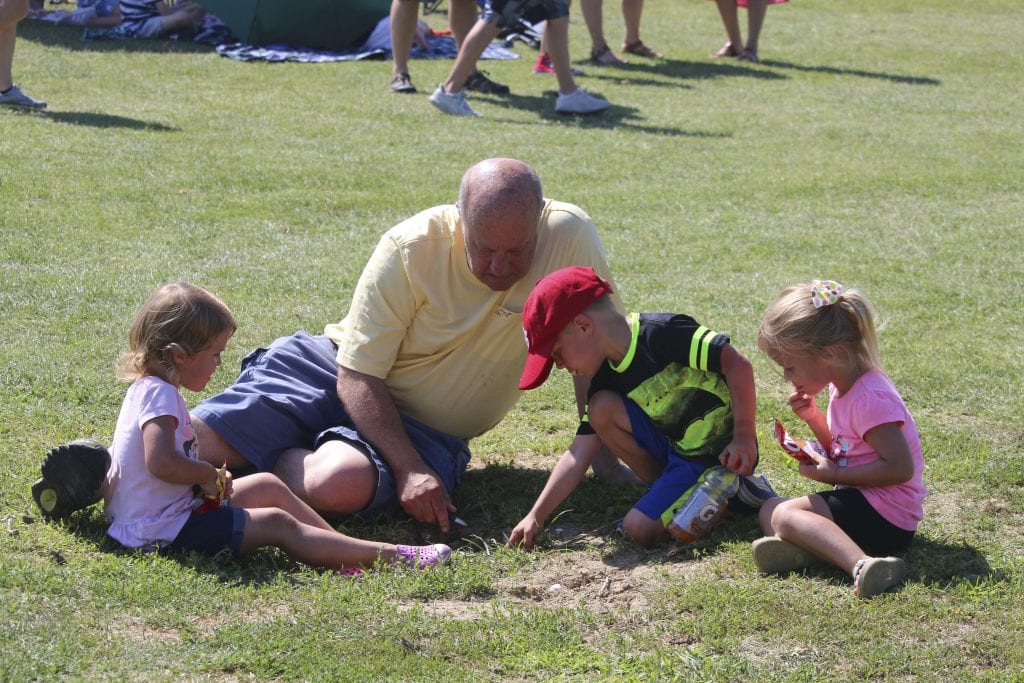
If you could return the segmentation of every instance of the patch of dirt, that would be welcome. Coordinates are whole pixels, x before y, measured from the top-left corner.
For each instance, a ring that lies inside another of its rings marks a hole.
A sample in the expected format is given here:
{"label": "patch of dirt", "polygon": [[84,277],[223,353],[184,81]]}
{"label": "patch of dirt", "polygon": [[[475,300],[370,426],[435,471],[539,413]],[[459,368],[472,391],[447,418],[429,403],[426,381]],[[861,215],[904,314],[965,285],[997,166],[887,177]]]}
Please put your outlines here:
{"label": "patch of dirt", "polygon": [[138,643],[147,643],[155,641],[162,643],[179,644],[182,640],[181,634],[175,629],[157,628],[144,623],[140,618],[120,617],[110,623],[110,631],[130,641]]}

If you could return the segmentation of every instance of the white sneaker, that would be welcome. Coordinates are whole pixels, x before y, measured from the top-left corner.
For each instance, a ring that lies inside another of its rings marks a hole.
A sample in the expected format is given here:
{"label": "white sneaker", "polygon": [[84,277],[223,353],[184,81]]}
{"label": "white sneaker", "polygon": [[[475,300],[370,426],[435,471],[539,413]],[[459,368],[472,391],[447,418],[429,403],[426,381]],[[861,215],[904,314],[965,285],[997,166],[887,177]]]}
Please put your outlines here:
{"label": "white sneaker", "polygon": [[465,89],[454,93],[450,93],[444,90],[443,84],[439,84],[429,99],[432,104],[445,113],[456,116],[462,116],[477,117],[481,115],[472,109],[466,100]]}
{"label": "white sneaker", "polygon": [[608,101],[600,97],[588,93],[581,88],[577,88],[574,92],[567,94],[559,93],[555,108],[556,112],[566,114],[587,114],[599,112],[607,109],[610,105]]}
{"label": "white sneaker", "polygon": [[13,85],[6,93],[0,94],[0,105],[21,107],[39,109],[43,109],[47,106],[46,102],[37,100],[23,93],[17,85]]}

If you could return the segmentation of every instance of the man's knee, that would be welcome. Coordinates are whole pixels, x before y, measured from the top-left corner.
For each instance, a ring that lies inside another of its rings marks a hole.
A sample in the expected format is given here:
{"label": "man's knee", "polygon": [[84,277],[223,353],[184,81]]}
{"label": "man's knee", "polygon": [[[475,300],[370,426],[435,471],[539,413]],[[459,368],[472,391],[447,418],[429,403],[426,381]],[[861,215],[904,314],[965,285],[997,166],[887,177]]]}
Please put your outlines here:
{"label": "man's knee", "polygon": [[622,398],[619,394],[609,391],[597,391],[588,401],[587,409],[588,419],[595,430],[599,431],[609,425],[621,423],[621,418],[626,415],[625,406]]}
{"label": "man's knee", "polygon": [[377,489],[378,477],[377,467],[359,448],[346,441],[336,440],[325,443],[313,452],[297,449],[286,451],[281,457],[273,470],[296,495],[320,513],[328,515],[347,515],[356,513],[367,507],[373,499]]}

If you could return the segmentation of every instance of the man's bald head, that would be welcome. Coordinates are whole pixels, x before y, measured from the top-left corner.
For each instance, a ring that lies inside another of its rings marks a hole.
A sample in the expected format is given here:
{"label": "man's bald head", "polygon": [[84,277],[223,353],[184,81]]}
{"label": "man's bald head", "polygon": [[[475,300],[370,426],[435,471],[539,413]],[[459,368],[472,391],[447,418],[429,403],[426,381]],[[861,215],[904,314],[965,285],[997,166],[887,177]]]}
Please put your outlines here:
{"label": "man's bald head", "polygon": [[542,207],[543,197],[540,180],[531,167],[519,160],[508,158],[495,158],[481,161],[470,168],[463,176],[459,194],[459,207],[463,222],[472,228],[489,222],[494,216],[512,213],[531,214],[534,225]]}
{"label": "man's bald head", "polygon": [[465,173],[460,187],[459,206],[469,266],[478,279],[493,290],[504,291],[521,279],[529,270],[537,243],[537,229],[543,202],[540,180],[528,165],[515,159],[496,158],[482,161],[476,164]]}

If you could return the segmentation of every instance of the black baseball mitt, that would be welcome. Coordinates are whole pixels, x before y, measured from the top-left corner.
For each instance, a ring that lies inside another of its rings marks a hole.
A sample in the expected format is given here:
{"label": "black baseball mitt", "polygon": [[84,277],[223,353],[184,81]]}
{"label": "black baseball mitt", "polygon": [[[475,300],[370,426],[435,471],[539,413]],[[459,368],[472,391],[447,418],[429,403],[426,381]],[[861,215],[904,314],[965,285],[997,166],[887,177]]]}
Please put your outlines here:
{"label": "black baseball mitt", "polygon": [[42,478],[32,485],[33,498],[45,516],[52,519],[62,519],[74,512],[87,507],[99,501],[101,497],[100,491],[110,463],[110,454],[104,445],[92,440],[78,440],[52,448],[44,457],[41,467]]}

